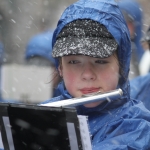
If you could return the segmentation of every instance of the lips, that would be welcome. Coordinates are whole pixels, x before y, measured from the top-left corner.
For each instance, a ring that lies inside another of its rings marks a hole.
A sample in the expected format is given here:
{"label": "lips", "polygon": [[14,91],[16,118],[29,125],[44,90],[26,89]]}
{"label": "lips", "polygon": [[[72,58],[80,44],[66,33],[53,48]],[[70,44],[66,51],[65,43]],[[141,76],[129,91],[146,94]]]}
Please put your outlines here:
{"label": "lips", "polygon": [[83,94],[87,94],[97,92],[101,89],[99,88],[84,88],[80,90],[82,93]]}

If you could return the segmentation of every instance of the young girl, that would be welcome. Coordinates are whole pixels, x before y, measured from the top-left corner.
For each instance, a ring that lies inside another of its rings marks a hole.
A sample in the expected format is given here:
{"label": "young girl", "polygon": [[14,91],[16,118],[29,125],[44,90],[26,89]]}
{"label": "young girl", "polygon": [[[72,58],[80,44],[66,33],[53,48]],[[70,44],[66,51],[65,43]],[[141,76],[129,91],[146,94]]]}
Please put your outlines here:
{"label": "young girl", "polygon": [[145,108],[141,102],[134,101],[130,99],[128,76],[131,50],[129,32],[123,17],[117,5],[114,0],[80,0],[67,8],[62,15],[53,36],[53,56],[56,61],[56,66],[63,81],[58,85],[61,95],[44,102],[45,103],[54,102],[75,97],[80,97],[85,94],[93,93],[98,91],[105,92],[119,88],[121,88],[123,92],[122,98],[114,101],[95,102],[78,106],[76,107],[78,115],[88,115],[89,125],[93,150],[116,150],[139,149],[150,149],[150,112]]}

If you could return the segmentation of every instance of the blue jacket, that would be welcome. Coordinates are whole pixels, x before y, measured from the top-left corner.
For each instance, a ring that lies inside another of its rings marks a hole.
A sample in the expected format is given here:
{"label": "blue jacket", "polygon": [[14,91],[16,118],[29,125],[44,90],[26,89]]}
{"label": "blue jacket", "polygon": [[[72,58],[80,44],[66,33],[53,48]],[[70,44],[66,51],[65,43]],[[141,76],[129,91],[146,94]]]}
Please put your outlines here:
{"label": "blue jacket", "polygon": [[134,39],[133,40],[134,44],[135,42],[136,49],[135,47],[136,53],[136,55],[138,59],[139,62],[141,58],[144,52],[144,51],[141,44],[142,30],[142,24],[143,26],[142,19],[142,11],[140,9],[141,7],[139,3],[135,0],[122,0],[118,2],[119,7],[126,12],[133,18],[135,23],[134,22],[135,26],[135,33],[136,35]]}
{"label": "blue jacket", "polygon": [[[118,86],[119,89],[120,87],[123,91],[123,95],[121,99],[113,101],[107,102],[107,101],[100,105],[94,108],[87,108],[82,105],[76,107],[78,114],[83,115],[87,115],[89,120],[89,127],[90,131],[93,150],[116,150],[139,149],[143,150],[150,149],[150,113],[144,106],[140,101],[130,99],[130,88],[128,78],[131,51],[130,38],[127,26],[117,5],[114,0],[80,0],[67,8],[62,15],[59,21],[56,29],[53,35],[53,41],[52,45],[54,45],[56,41],[56,37],[64,26],[68,23],[74,20],[79,19],[91,19],[100,23],[106,26],[109,31],[114,37],[118,43],[118,58],[122,68]],[[72,98],[72,96],[66,90],[63,81],[58,86],[61,95],[44,102],[42,103],[48,103],[62,100]],[[55,59],[56,67],[58,67],[58,59]]]}
{"label": "blue jacket", "polygon": [[141,100],[144,104],[147,109],[150,110],[150,73],[146,74],[148,75],[142,76],[137,77],[130,81],[131,87],[131,97],[135,99]]}
{"label": "blue jacket", "polygon": [[25,58],[28,59],[35,56],[39,56],[43,57],[47,59],[53,64],[54,64],[54,58],[53,58],[51,53],[52,51],[52,40],[53,32],[49,30],[50,31],[46,31],[31,38],[27,44],[26,49]]}

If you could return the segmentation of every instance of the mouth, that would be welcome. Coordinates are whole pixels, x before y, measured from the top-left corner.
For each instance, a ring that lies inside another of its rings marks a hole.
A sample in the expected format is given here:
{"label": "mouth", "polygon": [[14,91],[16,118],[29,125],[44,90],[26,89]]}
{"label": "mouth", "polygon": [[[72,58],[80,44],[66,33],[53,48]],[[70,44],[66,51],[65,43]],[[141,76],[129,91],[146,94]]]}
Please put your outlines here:
{"label": "mouth", "polygon": [[89,94],[94,93],[100,91],[100,88],[84,88],[80,90],[82,93],[83,94]]}

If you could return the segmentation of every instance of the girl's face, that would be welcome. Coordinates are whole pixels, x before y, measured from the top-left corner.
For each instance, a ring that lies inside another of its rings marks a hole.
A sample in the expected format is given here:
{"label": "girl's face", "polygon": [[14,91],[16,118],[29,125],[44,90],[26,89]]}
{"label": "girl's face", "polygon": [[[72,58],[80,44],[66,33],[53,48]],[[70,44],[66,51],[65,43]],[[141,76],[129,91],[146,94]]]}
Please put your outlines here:
{"label": "girl's face", "polygon": [[[87,94],[100,91],[105,92],[116,89],[119,79],[119,65],[116,54],[114,54],[107,58],[101,59],[102,58],[97,58],[81,55],[74,55],[66,56],[62,57],[61,64],[60,62],[59,71],[61,77],[62,75],[66,88],[71,95],[76,98],[76,97],[80,97],[84,94]],[[92,103],[86,104],[83,106],[88,107],[94,107],[98,106],[101,102],[94,102]]]}

